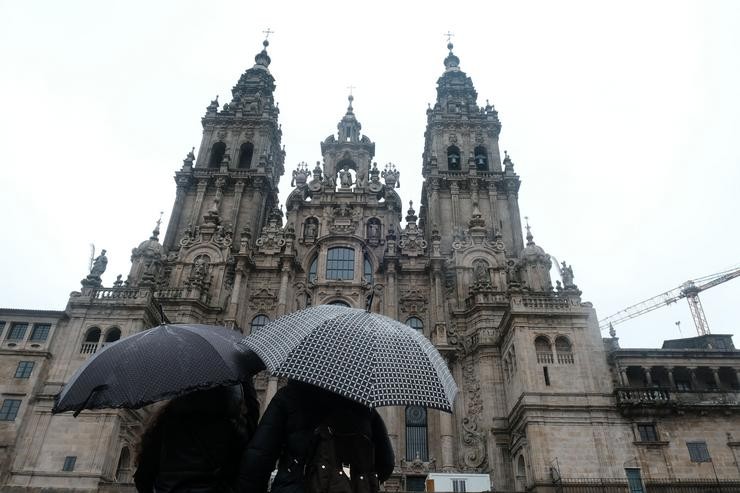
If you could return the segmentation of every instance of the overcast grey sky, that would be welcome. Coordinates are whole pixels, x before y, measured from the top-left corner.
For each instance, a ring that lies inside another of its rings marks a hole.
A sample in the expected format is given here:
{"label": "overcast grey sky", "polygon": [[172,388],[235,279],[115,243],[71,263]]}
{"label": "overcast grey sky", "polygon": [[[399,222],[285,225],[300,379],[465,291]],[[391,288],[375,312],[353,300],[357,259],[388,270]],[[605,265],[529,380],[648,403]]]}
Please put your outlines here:
{"label": "overcast grey sky", "polygon": [[[174,197],[173,175],[190,147],[199,146],[204,108],[217,93],[225,102],[240,74],[252,65],[267,26],[274,30],[269,47],[287,154],[287,177],[298,162],[320,160],[319,142],[334,131],[346,108],[347,85],[355,86],[354,109],[366,135],[376,142],[376,161],[394,163],[401,169],[402,199],[419,201],[425,108],[433,100],[446,53],[444,33],[451,29],[462,69],[473,79],[481,105],[489,98],[502,122],[501,147],[509,151],[521,178],[520,207],[532,225],[535,241],[558,259],[571,262],[584,299],[593,302],[600,317],[699,277],[740,264],[738,213],[740,202],[740,3],[730,1],[508,2],[222,2],[0,1],[0,140],[3,163],[0,203],[5,219],[0,249],[0,307],[61,309],[86,273],[90,243],[108,250],[109,263],[103,281],[110,286],[118,274],[128,274],[131,249],[149,236],[161,209],[168,219]],[[685,300],[617,327],[623,346],[655,347],[664,339],[695,335]],[[740,324],[740,277],[701,294],[712,332],[738,334]],[[281,196],[288,196],[290,179],[282,179]],[[682,321],[680,335],[673,322]]]}

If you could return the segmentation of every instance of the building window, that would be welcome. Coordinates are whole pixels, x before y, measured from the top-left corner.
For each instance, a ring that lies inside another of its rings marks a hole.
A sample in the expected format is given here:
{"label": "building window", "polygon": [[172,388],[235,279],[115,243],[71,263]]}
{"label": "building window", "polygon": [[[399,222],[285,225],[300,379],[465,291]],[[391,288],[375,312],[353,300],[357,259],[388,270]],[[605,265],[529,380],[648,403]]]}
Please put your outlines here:
{"label": "building window", "polygon": [[408,406],[406,409],[406,460],[412,461],[417,459],[424,462],[428,461],[427,424],[427,413],[426,408],[419,406]]}
{"label": "building window", "polygon": [[116,472],[115,480],[120,483],[127,483],[131,482],[131,455],[128,447],[124,446],[121,451],[117,467]]}
{"label": "building window", "polygon": [[406,491],[413,492],[424,492],[426,485],[426,476],[406,476]]}
{"label": "building window", "polygon": [[453,493],[465,493],[466,491],[466,480],[464,479],[453,479],[452,481]]}
{"label": "building window", "polygon": [[711,458],[709,454],[706,442],[702,441],[698,441],[694,442],[687,442],[687,446],[689,453],[691,462],[711,462]]}
{"label": "building window", "polygon": [[21,399],[5,399],[2,404],[0,408],[0,421],[12,421],[16,419],[21,403]]}
{"label": "building window", "polygon": [[550,380],[549,371],[547,366],[545,366],[543,367],[543,371],[544,381],[546,386],[550,386],[551,385]]}
{"label": "building window", "polygon": [[121,332],[119,328],[115,327],[113,328],[108,330],[108,331],[105,337],[105,343],[111,343],[119,340],[121,336]]}
{"label": "building window", "polygon": [[50,332],[51,324],[35,324],[33,329],[29,340],[32,341],[39,342],[46,341]]}
{"label": "building window", "polygon": [[550,364],[554,363],[551,344],[549,339],[545,336],[538,336],[534,342],[536,352],[537,362],[543,364]]}
{"label": "building window", "polygon": [[317,274],[318,256],[315,256],[311,262],[308,272],[308,282],[313,283],[317,282]]}
{"label": "building window", "polygon": [[344,301],[340,300],[335,300],[327,304],[330,304],[328,305],[340,306],[350,308],[352,307],[349,304]]}
{"label": "building window", "polygon": [[557,360],[558,364],[573,364],[574,362],[573,354],[572,350],[572,346],[568,338],[562,336],[558,336],[555,341],[555,347],[557,355]]}
{"label": "building window", "polygon": [[69,472],[74,471],[77,457],[75,456],[66,456],[63,464],[62,471],[64,471]]}
{"label": "building window", "polygon": [[638,424],[637,427],[638,432],[640,441],[645,442],[654,442],[658,441],[658,437],[656,428],[654,424]]}
{"label": "building window", "polygon": [[350,280],[354,278],[354,259],[355,253],[354,249],[345,247],[335,247],[328,250],[326,273],[326,278],[334,280]]}
{"label": "building window", "polygon": [[223,142],[218,142],[212,146],[210,158],[209,167],[219,167],[223,159],[226,152],[226,144]]}
{"label": "building window", "polygon": [[372,285],[373,281],[373,271],[372,264],[368,256],[366,254],[364,257],[363,276],[366,283]]}
{"label": "building window", "polygon": [[406,320],[406,325],[407,325],[422,333],[423,333],[423,321],[417,317],[411,317]]}
{"label": "building window", "polygon": [[4,321],[0,321],[0,336],[2,336],[3,331],[6,324],[6,322]]}
{"label": "building window", "polygon": [[80,352],[82,354],[92,354],[96,352],[101,336],[101,332],[100,328],[92,327],[88,331],[82,344]]}
{"label": "building window", "polygon": [[250,168],[254,151],[254,147],[252,143],[247,142],[240,145],[240,151],[239,155],[238,168],[242,169],[246,169]]}
{"label": "building window", "polygon": [[34,362],[28,361],[20,361],[17,366],[15,374],[15,378],[30,378],[30,376],[34,367]]}
{"label": "building window", "polygon": [[450,146],[447,150],[448,170],[459,171],[461,168],[460,159],[461,161],[460,151],[458,147],[454,146]]}
{"label": "building window", "polygon": [[645,492],[641,478],[640,469],[634,468],[626,468],[625,471],[627,477],[629,489],[629,493],[643,493]]}
{"label": "building window", "polygon": [[474,157],[476,168],[480,171],[488,171],[489,169],[488,165],[487,152],[486,148],[482,146],[477,146],[474,150]]}
{"label": "building window", "polygon": [[13,323],[7,336],[7,340],[11,340],[18,341],[24,339],[28,327],[28,323]]}
{"label": "building window", "polygon": [[261,314],[256,316],[252,319],[251,326],[251,332],[255,333],[254,332],[260,329],[270,322],[269,318],[266,316]]}

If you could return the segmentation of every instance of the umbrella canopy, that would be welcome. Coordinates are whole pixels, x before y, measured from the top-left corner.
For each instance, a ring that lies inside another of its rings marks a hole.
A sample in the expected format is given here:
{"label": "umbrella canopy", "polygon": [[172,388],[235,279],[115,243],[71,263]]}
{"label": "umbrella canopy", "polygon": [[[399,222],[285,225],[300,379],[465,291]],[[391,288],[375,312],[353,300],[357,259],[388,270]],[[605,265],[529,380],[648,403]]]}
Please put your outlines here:
{"label": "umbrella canopy", "polygon": [[242,343],[258,355],[272,374],[319,386],[371,407],[394,405],[419,405],[451,412],[457,388],[453,378],[440,354],[425,336],[414,329],[382,315],[336,305],[321,305],[302,310],[280,318],[244,338]]}
{"label": "umbrella canopy", "polygon": [[262,362],[242,345],[237,344],[243,336],[239,333],[222,327],[202,325],[166,324],[137,333],[104,347],[80,367],[56,397],[52,413],[75,411],[75,416],[83,409],[116,408],[138,408],[157,401],[178,396],[193,390],[231,384],[246,380],[263,368]]}

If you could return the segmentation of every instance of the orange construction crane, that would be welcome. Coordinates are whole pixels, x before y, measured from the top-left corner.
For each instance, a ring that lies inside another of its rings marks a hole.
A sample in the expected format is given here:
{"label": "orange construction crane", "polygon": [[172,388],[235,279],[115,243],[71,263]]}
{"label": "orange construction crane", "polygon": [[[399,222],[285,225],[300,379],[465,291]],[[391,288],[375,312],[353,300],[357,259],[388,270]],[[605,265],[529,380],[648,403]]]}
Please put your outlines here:
{"label": "orange construction crane", "polygon": [[702,335],[711,334],[698,294],[702,291],[718,285],[740,276],[740,265],[734,268],[693,280],[688,281],[673,289],[621,310],[599,321],[599,326],[602,331],[608,329],[612,326],[673,303],[683,298],[687,299],[694,323],[698,334]]}

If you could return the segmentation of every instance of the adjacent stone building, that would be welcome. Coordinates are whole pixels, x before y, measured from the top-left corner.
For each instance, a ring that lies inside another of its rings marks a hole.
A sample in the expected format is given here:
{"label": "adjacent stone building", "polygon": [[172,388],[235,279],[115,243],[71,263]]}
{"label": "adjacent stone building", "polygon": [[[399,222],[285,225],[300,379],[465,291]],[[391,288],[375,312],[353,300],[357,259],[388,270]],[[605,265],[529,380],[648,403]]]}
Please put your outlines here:
{"label": "adjacent stone building", "polygon": [[[278,184],[286,169],[267,42],[253,64],[238,80],[226,105],[212,100],[202,120],[203,136],[198,152],[190,152],[175,175],[176,198],[163,239],[159,227],[132,251],[130,274],[107,288],[100,283],[106,260],[104,251],[64,311],[0,310],[0,485],[9,490],[125,491],[130,485],[135,445],[148,411],[106,410],[51,416],[53,396],[87,358],[105,345],[159,323],[159,305],[171,321],[222,324],[247,334],[281,315],[315,304],[331,303],[364,308],[371,299],[373,310],[404,322],[427,336],[446,358],[461,389],[453,415],[415,407],[382,409],[397,455],[396,473],[385,486],[387,490],[423,490],[429,472],[461,473],[453,483],[455,491],[466,491],[465,474],[486,473],[496,491],[558,491],[601,484],[603,491],[666,491],[668,485],[698,488],[704,482],[740,485],[740,354],[726,335],[667,342],[663,349],[620,349],[614,334],[603,340],[592,305],[582,300],[570,266],[563,262],[555,288],[550,277],[552,260],[521,221],[517,198],[520,182],[511,157],[499,150],[501,123],[493,105],[478,106],[476,89],[449,45],[434,105],[429,108],[421,168],[424,181],[420,201],[406,204],[397,193],[400,172],[393,164],[377,165],[374,142],[362,132],[351,98],[336,130],[320,144],[321,160],[312,165],[302,162],[290,170],[292,190],[283,208],[278,204]],[[256,381],[263,407],[278,388],[278,380],[261,374]]]}

